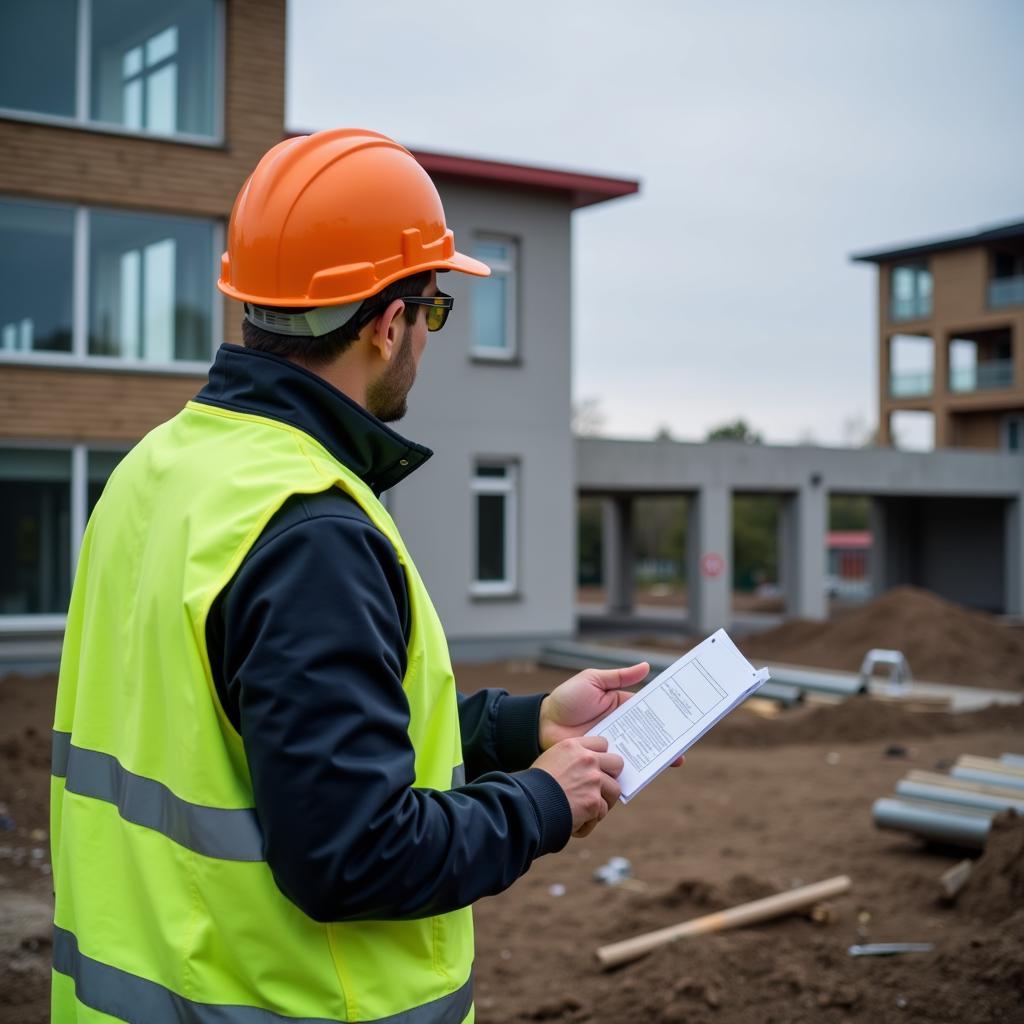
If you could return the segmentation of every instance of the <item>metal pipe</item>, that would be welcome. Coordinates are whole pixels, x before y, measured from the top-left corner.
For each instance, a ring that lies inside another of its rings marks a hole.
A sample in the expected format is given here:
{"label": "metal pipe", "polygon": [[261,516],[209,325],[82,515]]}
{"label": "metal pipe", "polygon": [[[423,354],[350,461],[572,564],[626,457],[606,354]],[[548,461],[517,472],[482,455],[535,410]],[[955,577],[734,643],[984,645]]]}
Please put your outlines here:
{"label": "metal pipe", "polygon": [[957,765],[950,771],[951,777],[983,783],[987,785],[1024,790],[1024,776],[1016,776],[986,771]]}
{"label": "metal pipe", "polygon": [[983,848],[995,812],[989,812],[964,808],[951,809],[949,805],[930,801],[882,798],[874,802],[872,813],[875,825],[880,828],[911,832],[927,839],[978,849]]}
{"label": "metal pipe", "polygon": [[1018,799],[976,792],[968,790],[918,782],[904,778],[896,784],[896,793],[901,796],[920,799],[933,800],[953,805],[971,807],[979,809],[998,811],[1011,808],[1020,814],[1024,814],[1024,793],[1020,793]]}
{"label": "metal pipe", "polygon": [[1024,778],[1024,768],[1011,765],[999,759],[966,754],[962,754],[955,763],[958,766]]}
{"label": "metal pipe", "polygon": [[987,785],[979,782],[957,779],[941,773],[921,770],[910,770],[905,777],[906,780],[949,789],[961,790],[1014,800],[1021,799],[1020,791],[1011,786]]}
{"label": "metal pipe", "polygon": [[1004,753],[1000,758],[1001,762],[1010,766],[1024,768],[1024,755],[1013,754],[1009,753]]}
{"label": "metal pipe", "polygon": [[809,670],[787,665],[769,665],[771,676],[774,682],[795,686],[807,691],[839,694],[845,696],[854,696],[867,691],[867,688],[856,675],[818,670]]}

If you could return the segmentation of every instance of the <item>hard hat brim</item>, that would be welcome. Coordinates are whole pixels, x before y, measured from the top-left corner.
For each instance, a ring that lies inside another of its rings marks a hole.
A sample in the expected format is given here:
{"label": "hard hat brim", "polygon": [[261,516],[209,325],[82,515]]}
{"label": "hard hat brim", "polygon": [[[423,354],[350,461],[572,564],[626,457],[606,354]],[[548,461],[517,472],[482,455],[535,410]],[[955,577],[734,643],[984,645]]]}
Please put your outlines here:
{"label": "hard hat brim", "polygon": [[[483,262],[455,250],[451,257],[434,260],[428,260],[381,279],[372,288],[356,294],[341,296],[336,300],[327,301],[322,298],[315,298],[308,296],[285,298],[278,296],[259,296],[237,290],[230,283],[224,271],[216,285],[221,292],[231,298],[258,306],[307,308],[338,305],[369,298],[395,281],[428,270],[449,270],[481,277],[491,276],[491,269]],[[228,253],[223,256],[223,266],[227,266]]]}

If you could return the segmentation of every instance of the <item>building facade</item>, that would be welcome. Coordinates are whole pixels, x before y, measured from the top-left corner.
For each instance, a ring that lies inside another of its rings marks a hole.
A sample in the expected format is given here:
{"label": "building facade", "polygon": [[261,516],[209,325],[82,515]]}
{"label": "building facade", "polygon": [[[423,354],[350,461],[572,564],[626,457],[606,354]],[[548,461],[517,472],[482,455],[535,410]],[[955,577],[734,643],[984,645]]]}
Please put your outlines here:
{"label": "building facade", "polygon": [[878,265],[879,377],[879,444],[906,447],[1024,450],[1024,221],[968,235],[853,256],[853,259]]}
{"label": "building facade", "polygon": [[[31,662],[43,645],[59,643],[77,553],[89,514],[117,460],[150,429],[176,413],[201,386],[220,341],[240,342],[241,307],[215,290],[227,219],[238,190],[263,153],[284,137],[285,0],[169,0],[159,5],[113,0],[19,0],[0,11],[0,439],[0,635],[9,651],[20,643]],[[529,640],[572,632],[574,477],[570,428],[570,344],[571,214],[575,208],[637,191],[635,182],[435,154],[416,153],[438,185],[459,244],[495,268],[487,281],[450,280],[458,311],[431,344],[402,431],[437,450],[434,459],[388,497],[459,654],[516,650]]]}

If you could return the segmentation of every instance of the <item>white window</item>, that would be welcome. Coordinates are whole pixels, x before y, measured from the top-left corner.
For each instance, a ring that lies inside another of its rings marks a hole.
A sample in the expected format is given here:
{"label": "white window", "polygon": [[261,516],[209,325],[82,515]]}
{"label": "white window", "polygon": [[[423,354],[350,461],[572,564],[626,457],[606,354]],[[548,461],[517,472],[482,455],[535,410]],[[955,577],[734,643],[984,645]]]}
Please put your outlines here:
{"label": "white window", "polygon": [[3,25],[0,34],[0,111],[3,115],[59,123],[83,123],[110,131],[155,134],[203,143],[217,142],[222,134],[223,0],[163,0],[159,3],[113,0],[4,0]]}
{"label": "white window", "polygon": [[494,236],[478,237],[473,246],[473,255],[487,264],[492,272],[489,278],[474,278],[471,285],[471,351],[474,358],[510,361],[518,356],[517,321],[517,269],[518,245],[513,239]]}
{"label": "white window", "polygon": [[477,596],[507,596],[515,593],[517,584],[516,576],[517,546],[517,494],[518,466],[515,462],[494,460],[477,463],[472,481],[474,524],[474,550],[473,554],[474,576],[470,592]]}
{"label": "white window", "polygon": [[220,334],[221,303],[214,290],[223,233],[216,222],[195,218],[91,209],[0,197],[0,361],[104,364],[113,367],[174,369],[201,373],[209,363]]}

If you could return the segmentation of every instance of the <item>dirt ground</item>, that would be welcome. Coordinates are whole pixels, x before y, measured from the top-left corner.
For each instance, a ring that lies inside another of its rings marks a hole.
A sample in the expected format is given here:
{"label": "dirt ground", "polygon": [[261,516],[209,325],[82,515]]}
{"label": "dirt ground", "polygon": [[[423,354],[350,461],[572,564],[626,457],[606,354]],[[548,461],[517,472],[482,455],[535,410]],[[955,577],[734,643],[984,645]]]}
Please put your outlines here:
{"label": "dirt ground", "polygon": [[[938,901],[937,877],[963,853],[926,847],[901,833],[877,831],[871,823],[870,805],[910,769],[946,766],[961,753],[1024,752],[1024,707],[955,715],[909,712],[859,698],[840,706],[792,709],[769,721],[740,709],[691,751],[685,767],[667,774],[627,807],[618,807],[594,834],[541,861],[509,891],[477,905],[477,1005],[480,1024],[521,1024],[529,1021],[778,1024],[850,1021],[971,1022],[1024,1021],[1024,843],[1019,820],[998,831],[957,906]],[[49,741],[53,680],[7,678],[0,688],[0,1023],[39,1024],[47,1020],[50,900],[47,810]],[[821,926],[801,916],[678,943],[608,974],[597,969],[596,946],[793,886],[840,874],[852,876],[852,892],[833,901],[834,921]],[[520,662],[461,667],[460,689],[502,685],[520,694],[548,690],[566,674]],[[932,953],[890,958],[851,958],[846,947],[861,941],[926,941],[936,944]],[[607,888],[592,880],[593,870],[613,855],[630,859],[636,881],[628,887]]]}

